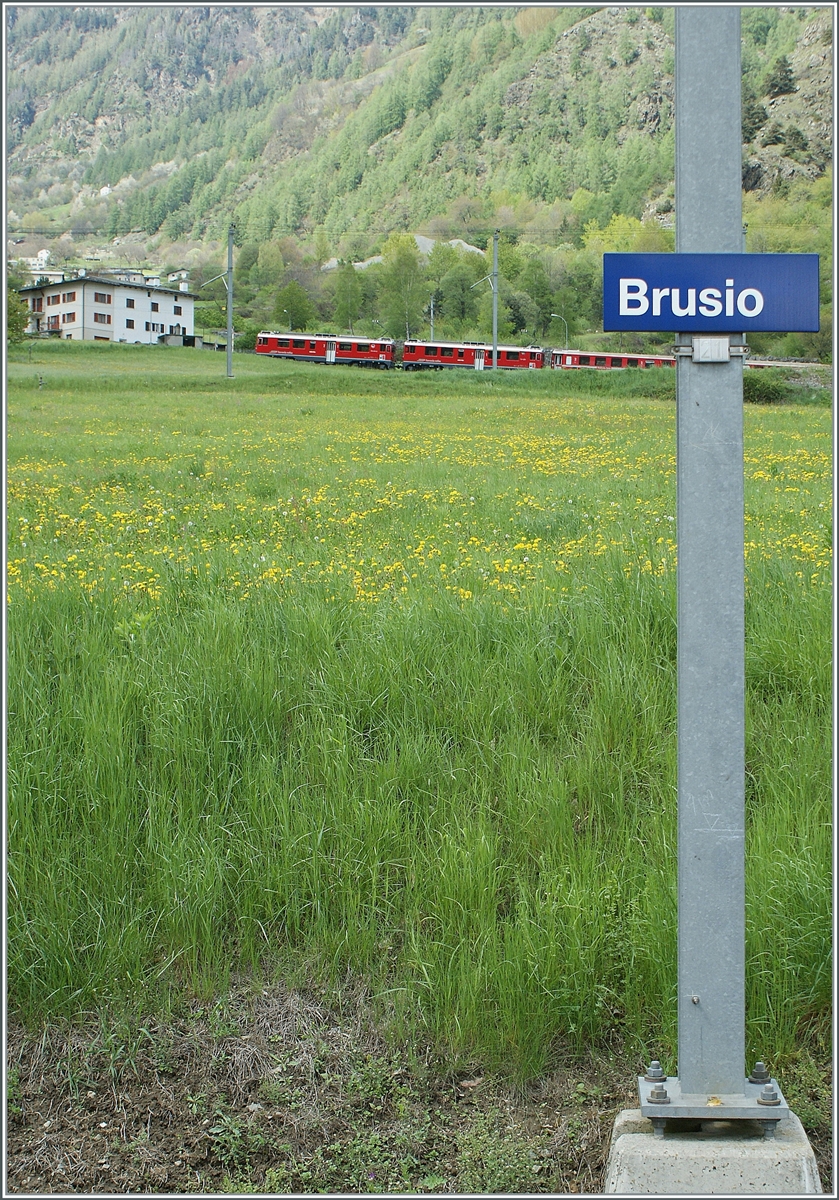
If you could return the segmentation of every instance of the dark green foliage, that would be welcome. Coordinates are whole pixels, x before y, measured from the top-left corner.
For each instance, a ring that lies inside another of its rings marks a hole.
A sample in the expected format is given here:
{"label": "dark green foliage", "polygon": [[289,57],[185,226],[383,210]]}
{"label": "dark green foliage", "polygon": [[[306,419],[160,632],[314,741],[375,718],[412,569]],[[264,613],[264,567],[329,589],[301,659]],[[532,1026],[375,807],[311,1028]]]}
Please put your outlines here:
{"label": "dark green foliage", "polygon": [[750,84],[744,82],[741,91],[741,117],[742,137],[744,142],[751,142],[767,120],[767,111],[758,101]]}
{"label": "dark green foliage", "polygon": [[793,157],[797,154],[806,151],[809,143],[806,137],[798,127],[791,125],[784,131],[783,143],[784,149],[787,154]]}
{"label": "dark green foliage", "polygon": [[781,55],[771,66],[764,81],[764,93],[770,97],[775,97],[791,93],[797,90],[793,73],[789,60],[785,55]]}
{"label": "dark green foliage", "polygon": [[763,146],[782,144],[784,137],[784,133],[780,125],[776,122],[772,122],[766,129],[761,140]]}
{"label": "dark green foliage", "polygon": [[771,368],[764,369],[753,369],[745,371],[743,377],[743,397],[745,403],[774,404],[779,404],[792,399],[792,390],[778,371]]}

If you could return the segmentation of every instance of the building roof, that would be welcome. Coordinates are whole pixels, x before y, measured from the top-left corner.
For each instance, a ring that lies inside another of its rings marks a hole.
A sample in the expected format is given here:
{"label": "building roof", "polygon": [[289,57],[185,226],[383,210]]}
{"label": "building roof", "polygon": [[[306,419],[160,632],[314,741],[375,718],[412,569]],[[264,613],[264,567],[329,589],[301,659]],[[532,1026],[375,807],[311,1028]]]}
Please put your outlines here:
{"label": "building roof", "polygon": [[147,281],[139,282],[132,282],[110,276],[102,276],[91,274],[79,275],[65,275],[62,280],[31,284],[19,289],[21,293],[78,283],[78,284],[93,283],[113,288],[120,287],[131,289],[152,291],[171,295],[191,298],[197,300],[201,297],[196,293],[159,284],[153,284]]}

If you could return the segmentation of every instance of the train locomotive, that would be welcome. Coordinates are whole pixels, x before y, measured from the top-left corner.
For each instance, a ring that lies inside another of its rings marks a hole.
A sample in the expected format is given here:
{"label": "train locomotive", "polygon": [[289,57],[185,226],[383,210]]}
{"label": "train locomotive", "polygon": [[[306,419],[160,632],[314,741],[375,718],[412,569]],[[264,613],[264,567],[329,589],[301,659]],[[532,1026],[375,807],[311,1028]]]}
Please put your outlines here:
{"label": "train locomotive", "polygon": [[258,334],[255,351],[272,357],[331,364],[356,365],[390,370],[395,364],[395,343],[391,338],[377,339],[362,338],[350,335],[340,337],[331,335],[302,333],[282,333],[263,331]]}

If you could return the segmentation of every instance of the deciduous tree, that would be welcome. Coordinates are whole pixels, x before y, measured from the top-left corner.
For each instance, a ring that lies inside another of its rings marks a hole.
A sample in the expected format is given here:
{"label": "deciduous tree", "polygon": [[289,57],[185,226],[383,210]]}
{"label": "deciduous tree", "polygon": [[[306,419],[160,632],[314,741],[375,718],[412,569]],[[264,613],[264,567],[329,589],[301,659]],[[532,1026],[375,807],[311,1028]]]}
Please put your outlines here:
{"label": "deciduous tree", "polygon": [[362,297],[362,286],[352,262],[344,261],[338,266],[335,295],[335,319],[337,324],[345,328],[352,334],[353,324],[359,315]]}
{"label": "deciduous tree", "polygon": [[29,322],[29,312],[25,302],[15,289],[7,286],[7,343],[12,344],[23,342],[26,328]]}
{"label": "deciduous tree", "polygon": [[395,337],[404,336],[409,339],[412,325],[415,329],[420,323],[423,308],[427,302],[425,274],[414,238],[409,234],[395,233],[390,235],[383,249],[383,263],[381,272],[380,307],[388,331]]}
{"label": "deciduous tree", "polygon": [[273,315],[278,325],[288,325],[289,330],[297,329],[302,330],[315,318],[315,309],[307,293],[299,283],[293,280],[277,293]]}

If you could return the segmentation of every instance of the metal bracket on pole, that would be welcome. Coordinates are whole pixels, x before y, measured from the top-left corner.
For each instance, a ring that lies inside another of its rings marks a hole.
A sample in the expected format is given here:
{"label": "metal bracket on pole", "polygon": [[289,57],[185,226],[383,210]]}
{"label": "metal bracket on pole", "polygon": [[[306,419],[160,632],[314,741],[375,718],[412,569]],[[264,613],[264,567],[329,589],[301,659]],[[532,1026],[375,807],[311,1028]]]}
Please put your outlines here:
{"label": "metal bracket on pole", "polygon": [[674,349],[674,357],[679,358],[688,358],[697,363],[708,363],[729,362],[732,356],[746,357],[750,351],[750,347],[744,344],[731,344],[727,336],[694,336],[689,345],[677,345]]}

